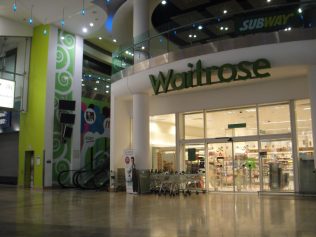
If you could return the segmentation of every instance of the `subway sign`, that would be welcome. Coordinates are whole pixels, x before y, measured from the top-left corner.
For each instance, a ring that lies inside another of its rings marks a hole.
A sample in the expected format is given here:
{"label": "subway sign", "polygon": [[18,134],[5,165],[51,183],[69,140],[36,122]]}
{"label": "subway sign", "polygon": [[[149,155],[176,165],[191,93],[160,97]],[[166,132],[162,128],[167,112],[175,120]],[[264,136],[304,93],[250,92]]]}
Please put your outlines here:
{"label": "subway sign", "polygon": [[232,64],[228,63],[218,66],[203,67],[200,59],[195,64],[188,63],[189,70],[185,72],[175,73],[173,69],[171,69],[166,73],[161,72],[157,75],[149,75],[149,76],[154,93],[157,95],[161,93],[166,93],[170,91],[174,91],[181,90],[187,88],[217,84],[218,83],[228,83],[228,82],[244,80],[270,77],[271,75],[268,71],[271,67],[270,62],[266,59],[261,58],[253,62],[247,61],[242,61],[236,64]]}
{"label": "subway sign", "polygon": [[285,29],[289,27],[296,27],[302,24],[301,22],[302,20],[298,14],[294,10],[288,11],[275,12],[268,14],[253,16],[249,17],[249,16],[242,18],[237,21],[235,26],[236,32],[242,34],[260,32],[266,32]]}

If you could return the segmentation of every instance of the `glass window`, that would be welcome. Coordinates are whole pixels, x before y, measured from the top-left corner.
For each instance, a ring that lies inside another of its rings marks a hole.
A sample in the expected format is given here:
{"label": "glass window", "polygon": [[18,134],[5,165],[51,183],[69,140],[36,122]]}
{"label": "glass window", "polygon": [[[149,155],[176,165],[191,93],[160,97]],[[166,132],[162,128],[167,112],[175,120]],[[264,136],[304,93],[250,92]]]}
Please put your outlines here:
{"label": "glass window", "polygon": [[288,104],[279,104],[281,105],[276,105],[260,106],[259,109],[259,131],[260,135],[271,134],[281,134],[290,133],[291,131],[290,115],[289,106]]}
{"label": "glass window", "polygon": [[202,112],[200,113],[195,113],[185,114],[184,117],[184,129],[185,139],[199,139],[204,138],[204,117]]}
{"label": "glass window", "polygon": [[205,174],[205,148],[204,144],[187,144],[189,145],[185,145],[185,152],[184,169],[183,171],[190,174],[197,174],[197,173],[201,174]]}
{"label": "glass window", "polygon": [[302,160],[313,160],[313,139],[312,130],[311,111],[310,100],[306,99],[307,100],[300,100],[295,102],[296,121],[297,137],[298,150],[299,154],[299,158]]}
{"label": "glass window", "polygon": [[153,166],[153,170],[166,171],[175,171],[176,163],[176,137],[175,118],[175,114],[166,114],[168,115],[150,116],[150,144],[152,152]]}
{"label": "glass window", "polygon": [[256,110],[255,106],[250,108],[247,108],[228,110],[223,111],[207,112],[206,116],[207,122],[207,138],[225,137],[246,136],[253,135],[257,135],[257,125]]}

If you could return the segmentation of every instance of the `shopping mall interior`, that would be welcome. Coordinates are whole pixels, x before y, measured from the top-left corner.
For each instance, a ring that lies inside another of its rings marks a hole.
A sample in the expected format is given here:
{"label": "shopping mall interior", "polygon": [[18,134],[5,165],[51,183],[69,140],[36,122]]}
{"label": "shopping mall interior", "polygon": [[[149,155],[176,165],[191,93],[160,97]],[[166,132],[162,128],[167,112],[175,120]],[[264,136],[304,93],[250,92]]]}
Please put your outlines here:
{"label": "shopping mall interior", "polygon": [[316,160],[314,144],[316,133],[316,0],[311,0],[39,0],[0,0],[0,236],[135,236],[140,237],[183,236],[287,236],[303,237],[316,236],[316,229],[312,216],[316,215]]}

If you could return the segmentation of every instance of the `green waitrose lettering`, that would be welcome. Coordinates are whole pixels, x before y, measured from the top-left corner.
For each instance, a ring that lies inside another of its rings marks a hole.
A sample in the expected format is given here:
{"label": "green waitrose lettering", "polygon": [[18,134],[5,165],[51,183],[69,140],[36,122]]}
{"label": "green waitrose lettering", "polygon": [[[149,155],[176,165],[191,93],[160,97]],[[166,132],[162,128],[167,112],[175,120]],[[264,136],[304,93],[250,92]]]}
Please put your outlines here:
{"label": "green waitrose lettering", "polygon": [[[191,62],[187,65],[190,70],[186,72],[176,73],[171,68],[166,74],[159,72],[158,76],[153,75],[149,75],[150,80],[155,94],[166,93],[173,90],[179,90],[192,87],[228,82],[240,80],[244,80],[258,78],[262,78],[269,77],[271,73],[267,72],[264,73],[260,71],[266,69],[272,68],[270,62],[266,59],[259,59],[254,62],[246,61],[242,61],[237,64],[230,64],[228,63],[221,66],[214,66],[203,68],[201,60],[198,60],[194,66]],[[216,74],[219,80],[219,82],[212,81],[212,75]],[[203,83],[202,79],[205,75],[205,83]],[[196,79],[194,82],[194,78]]]}

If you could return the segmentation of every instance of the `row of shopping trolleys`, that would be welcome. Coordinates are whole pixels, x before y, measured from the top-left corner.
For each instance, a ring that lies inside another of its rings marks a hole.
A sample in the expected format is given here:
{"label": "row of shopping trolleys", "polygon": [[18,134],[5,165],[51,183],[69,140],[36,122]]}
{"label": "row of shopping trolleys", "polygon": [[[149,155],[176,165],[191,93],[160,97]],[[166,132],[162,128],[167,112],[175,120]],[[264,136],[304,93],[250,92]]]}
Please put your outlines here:
{"label": "row of shopping trolleys", "polygon": [[150,189],[151,193],[154,193],[159,195],[166,195],[175,196],[181,193],[185,196],[190,196],[192,192],[197,194],[206,192],[205,187],[205,175],[197,173],[198,174],[188,174],[184,172],[177,172],[173,173],[167,172],[163,172],[159,173],[150,173]]}

